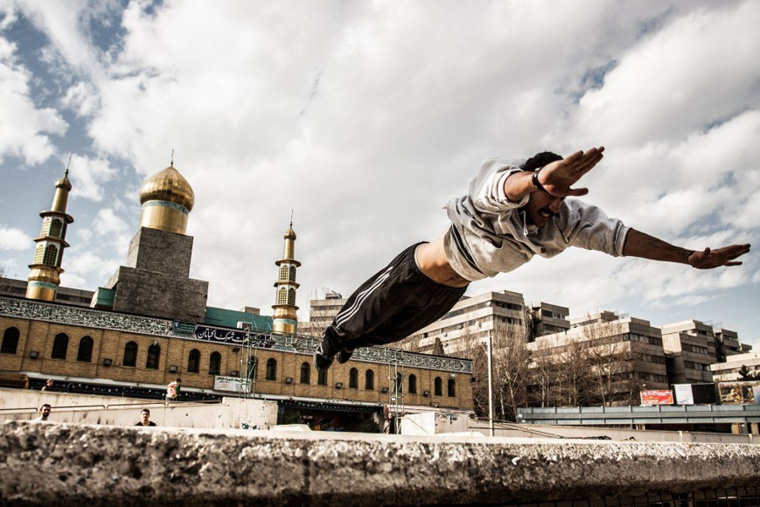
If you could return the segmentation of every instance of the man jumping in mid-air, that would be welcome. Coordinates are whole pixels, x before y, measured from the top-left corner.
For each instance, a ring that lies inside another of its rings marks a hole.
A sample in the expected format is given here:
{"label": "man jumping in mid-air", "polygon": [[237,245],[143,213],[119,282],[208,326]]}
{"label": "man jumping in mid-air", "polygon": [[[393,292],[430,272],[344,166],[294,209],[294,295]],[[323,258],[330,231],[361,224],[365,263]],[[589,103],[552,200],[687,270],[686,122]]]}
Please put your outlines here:
{"label": "man jumping in mid-air", "polygon": [[733,245],[713,250],[709,248],[699,251],[685,249],[625,226],[620,220],[608,218],[601,209],[577,199],[565,200],[568,196],[582,196],[589,192],[586,188],[571,187],[603,158],[604,147],[577,152],[565,158],[550,152],[540,153],[524,162],[507,163],[495,160],[486,161],[464,197],[452,199],[446,206],[452,226],[432,243],[418,243],[404,250],[389,265],[369,279],[350,296],[330,326],[324,330],[322,340],[314,355],[314,365],[319,370],[327,370],[334,360],[345,364],[356,348],[399,341],[442,317],[463,295],[470,282],[514,270],[536,255],[548,258],[556,256],[570,246],[600,251],[613,256],[631,256],[654,260],[682,263],[700,269],[739,265],[735,259],[749,251],[750,244]]}

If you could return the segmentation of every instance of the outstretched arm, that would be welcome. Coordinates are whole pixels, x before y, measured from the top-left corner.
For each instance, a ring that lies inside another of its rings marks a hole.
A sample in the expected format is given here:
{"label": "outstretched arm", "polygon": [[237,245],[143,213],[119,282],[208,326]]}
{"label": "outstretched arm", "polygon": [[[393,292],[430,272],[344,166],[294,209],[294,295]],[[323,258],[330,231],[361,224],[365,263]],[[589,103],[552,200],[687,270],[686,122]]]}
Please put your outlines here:
{"label": "outstretched arm", "polygon": [[[563,159],[548,164],[539,170],[538,175],[539,182],[545,191],[554,196],[560,197],[584,195],[588,193],[588,188],[571,188],[578,180],[595,166],[603,157],[604,146],[577,152]],[[533,172],[514,173],[505,181],[505,193],[511,201],[518,202],[526,195],[539,189],[532,182]]]}
{"label": "outstretched arm", "polygon": [[627,235],[623,250],[624,255],[660,261],[683,263],[698,269],[710,269],[722,266],[730,266],[741,265],[742,262],[733,260],[750,251],[750,244],[733,245],[713,250],[709,248],[699,251],[690,250],[670,244],[664,241],[631,228]]}

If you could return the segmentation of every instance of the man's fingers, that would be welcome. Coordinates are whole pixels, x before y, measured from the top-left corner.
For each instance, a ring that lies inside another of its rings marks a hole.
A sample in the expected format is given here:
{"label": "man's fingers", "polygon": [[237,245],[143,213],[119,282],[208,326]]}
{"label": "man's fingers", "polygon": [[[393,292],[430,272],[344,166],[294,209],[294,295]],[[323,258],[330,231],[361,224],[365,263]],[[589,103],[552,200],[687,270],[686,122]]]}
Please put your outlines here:
{"label": "man's fingers", "polygon": [[575,189],[568,189],[568,193],[567,196],[574,196],[574,197],[586,195],[588,192],[588,188],[577,188]]}
{"label": "man's fingers", "polygon": [[732,261],[724,263],[724,266],[735,266],[742,265],[742,262],[738,261]]}

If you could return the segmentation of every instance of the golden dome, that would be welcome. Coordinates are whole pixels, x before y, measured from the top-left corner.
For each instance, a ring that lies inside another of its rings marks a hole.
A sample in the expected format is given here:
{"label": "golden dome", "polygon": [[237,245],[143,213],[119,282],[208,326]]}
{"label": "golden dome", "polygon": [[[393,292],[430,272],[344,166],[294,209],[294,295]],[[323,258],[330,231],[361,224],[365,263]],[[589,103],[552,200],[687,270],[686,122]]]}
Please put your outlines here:
{"label": "golden dome", "polygon": [[72,187],[72,185],[68,178],[68,169],[67,169],[64,176],[56,182],[55,187],[56,188],[60,188],[64,189],[68,191],[71,191]]}
{"label": "golden dome", "polygon": [[292,223],[291,225],[284,235],[284,239],[289,239],[294,240],[297,238],[296,234],[292,228]]}
{"label": "golden dome", "polygon": [[194,205],[194,193],[192,188],[187,181],[172,165],[148,178],[144,182],[140,190],[140,203],[143,204],[148,201],[156,200],[169,202],[177,204],[191,211]]}

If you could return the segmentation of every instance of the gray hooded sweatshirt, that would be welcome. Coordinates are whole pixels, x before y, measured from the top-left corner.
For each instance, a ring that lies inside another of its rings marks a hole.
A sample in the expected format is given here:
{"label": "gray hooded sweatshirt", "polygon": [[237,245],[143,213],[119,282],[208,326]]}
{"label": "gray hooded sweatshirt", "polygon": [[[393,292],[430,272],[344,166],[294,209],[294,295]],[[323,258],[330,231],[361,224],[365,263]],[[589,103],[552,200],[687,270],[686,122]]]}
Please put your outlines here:
{"label": "gray hooded sweatshirt", "polygon": [[452,199],[446,206],[452,225],[444,239],[445,254],[452,268],[461,276],[470,281],[496,276],[499,272],[509,272],[529,261],[537,254],[546,258],[554,257],[571,246],[600,251],[613,256],[622,256],[628,228],[619,219],[611,219],[599,208],[574,198],[570,198],[562,202],[559,212],[542,228],[527,224],[525,211],[521,208],[529,201],[529,194],[518,202],[509,201],[505,193],[505,181],[511,174],[521,171],[525,160],[506,162],[498,160],[487,160],[483,164],[477,177],[471,182],[468,194],[463,197]]}

